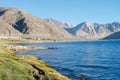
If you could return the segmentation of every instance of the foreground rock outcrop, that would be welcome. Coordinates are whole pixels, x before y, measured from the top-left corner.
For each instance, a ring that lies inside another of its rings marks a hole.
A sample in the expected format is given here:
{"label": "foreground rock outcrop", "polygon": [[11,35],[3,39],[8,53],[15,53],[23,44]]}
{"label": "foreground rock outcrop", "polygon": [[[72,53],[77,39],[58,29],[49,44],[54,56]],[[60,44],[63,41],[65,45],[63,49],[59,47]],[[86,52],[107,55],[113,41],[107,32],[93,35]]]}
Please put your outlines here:
{"label": "foreground rock outcrop", "polygon": [[0,80],[71,80],[65,76],[62,75],[55,70],[54,70],[47,64],[43,61],[42,60],[38,60],[36,57],[28,55],[15,55],[15,53],[7,48],[8,47],[0,47]]}

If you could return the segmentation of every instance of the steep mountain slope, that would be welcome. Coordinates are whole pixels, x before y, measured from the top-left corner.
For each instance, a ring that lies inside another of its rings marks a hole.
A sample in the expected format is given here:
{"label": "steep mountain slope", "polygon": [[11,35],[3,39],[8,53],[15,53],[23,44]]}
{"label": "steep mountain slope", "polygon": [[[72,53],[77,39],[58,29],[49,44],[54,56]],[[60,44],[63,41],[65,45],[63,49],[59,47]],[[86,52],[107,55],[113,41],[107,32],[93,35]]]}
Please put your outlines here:
{"label": "steep mountain slope", "polygon": [[[73,36],[65,31],[63,28],[59,29],[59,28],[53,25],[49,24],[43,20],[34,16],[33,16],[30,14],[22,10],[14,8],[5,8],[1,7],[0,10],[0,20],[1,20],[13,27],[15,31],[16,30],[18,31],[22,34],[25,34],[31,36],[43,38],[51,38],[62,39],[71,38],[69,39],[73,38]],[[15,34],[12,34],[18,36],[13,32]]]}
{"label": "steep mountain slope", "polygon": [[115,32],[120,31],[120,23],[116,22],[114,22],[110,24],[101,24],[88,22],[84,22],[78,25],[73,28],[66,28],[67,31],[72,34],[76,36],[78,37],[76,38],[90,39],[98,39],[103,38]]}
{"label": "steep mountain slope", "polygon": [[5,22],[1,20],[0,21],[0,36],[7,36],[5,37],[10,36],[20,36],[21,33],[13,28],[12,26]]}
{"label": "steep mountain slope", "polygon": [[120,31],[118,32],[116,32],[102,39],[120,39]]}

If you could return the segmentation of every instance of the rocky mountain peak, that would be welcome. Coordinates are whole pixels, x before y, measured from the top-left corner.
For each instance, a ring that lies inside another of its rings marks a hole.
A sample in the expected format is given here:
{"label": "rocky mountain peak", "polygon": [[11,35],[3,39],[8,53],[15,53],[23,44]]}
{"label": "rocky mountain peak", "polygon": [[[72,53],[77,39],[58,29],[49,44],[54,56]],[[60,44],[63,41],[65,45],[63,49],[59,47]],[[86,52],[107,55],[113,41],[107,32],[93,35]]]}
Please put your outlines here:
{"label": "rocky mountain peak", "polygon": [[95,25],[91,22],[83,22],[84,25],[88,27]]}

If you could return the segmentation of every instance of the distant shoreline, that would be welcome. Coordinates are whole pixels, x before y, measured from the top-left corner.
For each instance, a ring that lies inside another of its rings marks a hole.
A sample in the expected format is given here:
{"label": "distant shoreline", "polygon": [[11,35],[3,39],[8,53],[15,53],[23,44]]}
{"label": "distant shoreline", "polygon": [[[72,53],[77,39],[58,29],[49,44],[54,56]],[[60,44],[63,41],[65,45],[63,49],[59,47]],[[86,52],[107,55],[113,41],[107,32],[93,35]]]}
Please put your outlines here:
{"label": "distant shoreline", "polygon": [[81,39],[82,40],[78,39],[75,39],[71,40],[73,39],[67,40],[51,40],[53,39],[49,40],[35,40],[29,39],[25,39],[17,38],[19,39],[13,38],[0,38],[0,44],[11,44],[24,43],[40,43],[53,42],[81,42],[85,41],[84,42],[88,41],[92,42],[93,41],[119,41],[120,39],[106,39],[92,40],[83,40]]}

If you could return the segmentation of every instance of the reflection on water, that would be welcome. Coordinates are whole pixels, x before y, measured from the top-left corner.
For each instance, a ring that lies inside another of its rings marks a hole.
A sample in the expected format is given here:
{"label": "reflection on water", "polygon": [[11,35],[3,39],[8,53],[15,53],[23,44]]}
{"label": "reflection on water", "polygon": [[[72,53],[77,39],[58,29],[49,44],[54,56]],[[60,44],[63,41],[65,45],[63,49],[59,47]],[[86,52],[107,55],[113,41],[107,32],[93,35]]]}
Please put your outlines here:
{"label": "reflection on water", "polygon": [[40,59],[41,59],[45,60],[48,64],[52,65],[52,67],[63,74],[68,76],[74,80],[77,80],[82,77],[86,77],[89,80],[119,80],[120,76],[120,60],[119,62],[120,56],[120,41],[85,41],[86,42],[82,41],[84,42],[65,42],[47,43],[38,43],[24,44],[20,44],[18,45],[35,46],[43,46],[56,47],[59,49],[47,50],[38,50],[22,52],[18,53],[20,54],[31,54],[36,56]]}

